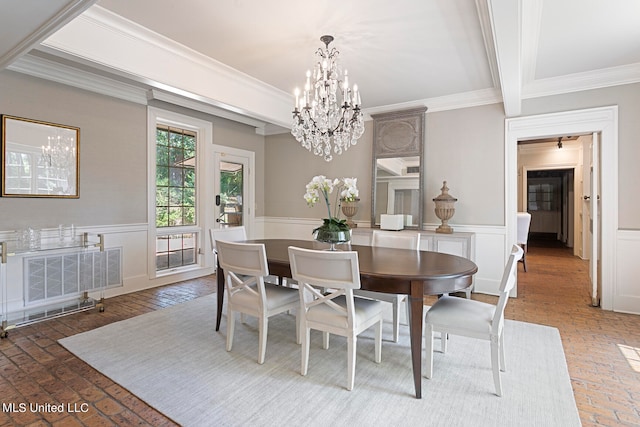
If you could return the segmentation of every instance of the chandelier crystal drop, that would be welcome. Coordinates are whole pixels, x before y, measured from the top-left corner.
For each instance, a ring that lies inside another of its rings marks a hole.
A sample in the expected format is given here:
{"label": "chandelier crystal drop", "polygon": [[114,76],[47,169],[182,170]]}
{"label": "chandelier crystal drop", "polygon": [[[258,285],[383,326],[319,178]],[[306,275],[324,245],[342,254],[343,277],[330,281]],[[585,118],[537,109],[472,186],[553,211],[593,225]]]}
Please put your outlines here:
{"label": "chandelier crystal drop", "polygon": [[301,93],[297,87],[295,93],[295,108],[293,112],[293,123],[291,133],[302,146],[317,155],[322,156],[327,161],[332,161],[334,153],[338,155],[347,150],[351,145],[355,145],[364,132],[364,122],[361,107],[361,99],[357,85],[349,86],[347,69],[342,73],[337,60],[339,53],[335,48],[329,49],[329,45],[333,40],[333,36],[325,35],[319,39],[325,44],[325,48],[319,48],[316,53],[319,58],[313,71],[307,71],[305,88]]}

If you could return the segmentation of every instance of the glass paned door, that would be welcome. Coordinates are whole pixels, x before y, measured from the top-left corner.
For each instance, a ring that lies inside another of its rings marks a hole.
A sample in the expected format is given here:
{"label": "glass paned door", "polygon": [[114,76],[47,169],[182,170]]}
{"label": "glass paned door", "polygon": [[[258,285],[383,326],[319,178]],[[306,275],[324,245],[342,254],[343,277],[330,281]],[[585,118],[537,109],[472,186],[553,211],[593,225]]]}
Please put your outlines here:
{"label": "glass paned door", "polygon": [[213,162],[213,192],[214,196],[213,209],[213,228],[222,228],[240,226],[244,226],[248,236],[251,236],[254,218],[253,212],[255,201],[254,190],[255,182],[252,173],[255,164],[254,153],[236,148],[214,145]]}
{"label": "glass paned door", "polygon": [[216,197],[216,204],[219,208],[217,221],[222,227],[231,226],[239,226],[244,225],[243,216],[243,198],[244,164],[228,161],[223,159],[218,162],[219,170],[220,190]]}

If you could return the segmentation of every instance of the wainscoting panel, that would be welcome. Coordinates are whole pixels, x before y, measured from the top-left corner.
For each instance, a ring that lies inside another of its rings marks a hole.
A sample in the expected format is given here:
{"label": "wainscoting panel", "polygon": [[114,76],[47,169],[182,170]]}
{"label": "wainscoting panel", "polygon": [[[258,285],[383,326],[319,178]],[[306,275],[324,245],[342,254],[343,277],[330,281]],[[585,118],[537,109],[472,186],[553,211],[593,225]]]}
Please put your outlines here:
{"label": "wainscoting panel", "polygon": [[637,259],[637,254],[640,253],[640,231],[634,230],[620,230],[617,234],[616,283],[617,289],[613,290],[614,299],[613,304],[613,311],[636,314],[640,314],[640,287],[638,278],[640,277],[640,265]]}

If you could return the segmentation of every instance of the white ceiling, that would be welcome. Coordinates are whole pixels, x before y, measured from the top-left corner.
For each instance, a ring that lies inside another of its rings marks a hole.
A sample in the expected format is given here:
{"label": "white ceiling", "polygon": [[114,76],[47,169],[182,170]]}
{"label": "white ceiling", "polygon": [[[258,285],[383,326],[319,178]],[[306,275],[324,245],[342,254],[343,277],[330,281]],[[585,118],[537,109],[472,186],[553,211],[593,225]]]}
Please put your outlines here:
{"label": "white ceiling", "polygon": [[289,94],[304,81],[305,71],[313,65],[322,34],[335,36],[332,46],[338,49],[343,67],[348,69],[351,83],[358,83],[364,108],[369,113],[422,105],[455,107],[503,101],[507,116],[519,116],[522,99],[640,81],[640,0],[330,0],[311,2],[295,0],[234,0],[218,1],[196,0],[25,0],[17,1],[0,0],[3,4],[0,20],[0,68],[5,68],[32,48],[43,50],[39,43],[89,7],[102,8],[126,18],[131,26],[142,26]]}

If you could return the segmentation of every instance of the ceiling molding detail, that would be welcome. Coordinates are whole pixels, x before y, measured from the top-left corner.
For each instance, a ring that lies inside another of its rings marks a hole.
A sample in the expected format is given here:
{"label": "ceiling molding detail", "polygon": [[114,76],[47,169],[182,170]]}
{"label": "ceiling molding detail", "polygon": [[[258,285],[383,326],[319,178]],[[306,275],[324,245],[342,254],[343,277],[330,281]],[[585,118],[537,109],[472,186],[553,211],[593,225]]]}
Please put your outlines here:
{"label": "ceiling molding detail", "polygon": [[25,55],[9,66],[8,69],[14,71],[51,81],[109,96],[140,104],[147,105],[146,89],[138,87],[105,77],[70,66],[51,61],[32,55]]}
{"label": "ceiling molding detail", "polygon": [[591,72],[576,73],[555,78],[540,79],[525,83],[523,87],[523,98],[533,98],[582,91],[627,84],[631,84],[640,82],[640,63],[636,63],[623,66],[598,70]]}
{"label": "ceiling molding detail", "polygon": [[249,125],[255,127],[258,134],[264,135],[265,122],[252,119],[252,118],[240,115],[218,107],[205,101],[196,100],[173,94],[160,91],[152,88],[147,95],[149,100],[156,100],[187,108],[212,115],[218,117]]}
{"label": "ceiling molding detail", "polygon": [[[0,58],[0,70],[3,69],[58,30],[93,5],[98,0],[72,0],[63,8],[26,37]],[[3,7],[11,7],[7,5]]]}
{"label": "ceiling molding detail", "polygon": [[522,11],[521,15],[522,23],[522,38],[521,42],[522,50],[522,82],[525,83],[535,80],[536,70],[536,59],[538,55],[538,50],[542,17],[542,0],[531,0],[522,2]]}
{"label": "ceiling molding detail", "polygon": [[492,30],[491,18],[488,6],[487,0],[476,0],[476,8],[477,10],[488,62],[494,86],[496,88],[500,88],[500,78],[498,68],[497,57],[495,47],[495,42]]}
{"label": "ceiling molding detail", "polygon": [[62,56],[66,54],[81,60],[86,60],[110,68],[115,72],[138,76],[171,88],[182,88],[184,92],[197,94],[208,99],[215,100],[221,107],[242,115],[281,125],[289,125],[293,96],[238,71],[110,12],[95,5],[45,41],[43,45]]}

